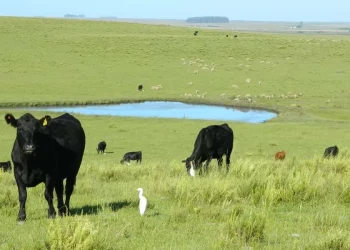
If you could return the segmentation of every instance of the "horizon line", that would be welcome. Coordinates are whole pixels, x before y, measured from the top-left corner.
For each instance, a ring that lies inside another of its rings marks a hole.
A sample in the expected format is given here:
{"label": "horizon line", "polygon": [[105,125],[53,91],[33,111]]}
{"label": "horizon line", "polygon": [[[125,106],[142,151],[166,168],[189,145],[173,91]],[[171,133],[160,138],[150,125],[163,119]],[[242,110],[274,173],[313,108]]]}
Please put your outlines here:
{"label": "horizon line", "polygon": [[[133,20],[157,20],[186,21],[187,17],[186,19],[168,18],[151,18],[129,17],[106,16],[90,17],[86,16],[82,17],[65,17],[64,15],[68,15],[71,13],[67,13],[61,16],[52,16],[30,15],[1,15],[0,13],[0,17],[10,17],[31,18],[55,18],[76,19],[101,19],[106,18],[106,19]],[[278,23],[282,22],[301,23],[299,22],[308,23],[350,23],[350,21],[305,21],[299,20],[301,21],[281,20],[260,20],[238,19],[229,19],[229,22],[274,22]],[[198,17],[206,17],[211,15],[205,15],[203,16],[193,16],[187,18]],[[225,16],[220,16],[214,15],[212,16],[219,17],[227,17]],[[85,15],[83,14],[70,14],[73,15]],[[224,24],[226,23],[222,23],[220,24]]]}

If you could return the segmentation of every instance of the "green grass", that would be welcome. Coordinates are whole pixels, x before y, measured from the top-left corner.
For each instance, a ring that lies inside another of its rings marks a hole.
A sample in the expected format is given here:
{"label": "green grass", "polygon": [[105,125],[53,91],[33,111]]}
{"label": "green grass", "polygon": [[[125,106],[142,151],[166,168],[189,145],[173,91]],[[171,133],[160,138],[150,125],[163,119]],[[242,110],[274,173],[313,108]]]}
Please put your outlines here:
{"label": "green grass", "polygon": [[[181,161],[190,155],[198,130],[208,125],[226,122],[179,119],[151,119],[90,116],[79,116],[86,133],[87,143],[83,162],[71,203],[74,216],[54,221],[46,219],[47,205],[44,196],[44,184],[28,189],[27,214],[28,221],[23,225],[17,225],[18,196],[13,174],[0,173],[0,249],[241,249],[250,246],[256,249],[349,249],[350,157],[349,149],[350,106],[348,85],[350,61],[347,54],[350,43],[348,36],[272,35],[239,32],[237,39],[224,37],[227,32],[201,30],[197,37],[193,36],[192,29],[123,23],[49,19],[0,18],[0,76],[2,113],[11,112],[18,117],[26,111],[12,108],[21,106],[102,103],[148,100],[169,100],[267,108],[279,111],[279,117],[262,124],[229,123],[235,134],[234,150],[231,169],[228,175],[219,172],[215,161],[211,164],[209,176],[189,178]],[[9,160],[16,131],[3,121],[0,125],[0,161]],[[126,151],[143,150],[143,165],[122,166],[118,163]],[[137,187],[143,187],[149,204],[145,217],[139,217]],[[339,159],[322,160],[324,148],[336,144],[340,149]],[[101,140],[106,140],[108,155],[96,155],[96,145]],[[274,152],[286,150],[285,162],[274,162]],[[203,98],[184,98],[185,93],[195,94],[196,89],[207,95]],[[144,85],[145,92],[136,92],[138,83]],[[212,62],[215,66],[213,71],[201,68],[207,63],[210,69]],[[162,84],[161,90],[151,90],[151,86]],[[47,113],[34,112],[37,118]],[[281,94],[287,95],[298,97],[280,98]],[[252,102],[243,97],[248,93]],[[244,83],[248,77],[252,83]],[[227,98],[219,97],[226,92]],[[263,94],[275,97],[266,98]]]}

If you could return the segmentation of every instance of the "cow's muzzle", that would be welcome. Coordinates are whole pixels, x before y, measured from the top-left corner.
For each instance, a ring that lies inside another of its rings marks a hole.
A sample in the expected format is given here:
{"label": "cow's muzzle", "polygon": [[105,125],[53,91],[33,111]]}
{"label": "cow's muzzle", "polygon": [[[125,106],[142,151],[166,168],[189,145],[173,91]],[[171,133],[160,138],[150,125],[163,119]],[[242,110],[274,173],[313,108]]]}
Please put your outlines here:
{"label": "cow's muzzle", "polygon": [[25,154],[33,154],[36,148],[35,147],[33,144],[25,144],[23,150]]}

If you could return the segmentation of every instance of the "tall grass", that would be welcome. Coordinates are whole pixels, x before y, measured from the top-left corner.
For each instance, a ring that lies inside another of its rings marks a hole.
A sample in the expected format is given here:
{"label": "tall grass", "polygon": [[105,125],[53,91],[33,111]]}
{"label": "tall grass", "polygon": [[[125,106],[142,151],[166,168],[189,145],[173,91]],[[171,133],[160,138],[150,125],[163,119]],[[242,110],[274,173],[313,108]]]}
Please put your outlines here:
{"label": "tall grass", "polygon": [[49,222],[49,225],[47,231],[47,238],[45,244],[47,249],[54,250],[76,250],[89,250],[96,249],[96,235],[98,231],[94,226],[88,219],[81,217],[72,217],[70,218],[58,218]]}
{"label": "tall grass", "polygon": [[[193,178],[187,175],[184,167],[172,162],[171,171],[164,171],[164,165],[156,162],[142,165],[124,166],[110,162],[98,166],[94,164],[84,163],[78,177],[77,187],[72,197],[72,212],[74,216],[50,221],[43,225],[47,235],[45,239],[36,239],[30,247],[45,245],[46,249],[94,249],[99,248],[112,249],[117,245],[123,248],[130,249],[144,246],[160,249],[163,241],[168,241],[163,247],[170,248],[175,244],[183,249],[198,243],[202,238],[205,249],[217,248],[226,249],[245,247],[276,249],[283,246],[288,247],[294,237],[301,237],[296,245],[302,248],[323,249],[332,248],[345,250],[348,246],[348,238],[350,222],[348,215],[348,200],[349,194],[347,186],[350,179],[348,166],[350,158],[343,156],[339,159],[325,160],[315,157],[308,160],[297,160],[277,163],[273,161],[236,159],[231,163],[231,171],[227,174],[218,170],[216,164],[211,164],[209,173],[201,177],[197,176]],[[6,180],[12,180],[10,173],[1,173],[1,189],[6,191],[0,197],[3,205],[0,210],[5,216],[0,220],[8,226],[9,230],[1,233],[5,239],[10,239],[17,227],[9,226],[14,223],[18,207],[16,185],[6,188]],[[46,221],[46,202],[42,196],[43,186],[29,189],[28,220],[25,227],[34,227],[33,220]],[[138,215],[138,201],[136,187],[144,187],[149,203],[144,219]],[[192,235],[191,230],[201,232],[197,235]],[[290,219],[284,221],[286,211]],[[310,244],[311,239],[318,243]]]}

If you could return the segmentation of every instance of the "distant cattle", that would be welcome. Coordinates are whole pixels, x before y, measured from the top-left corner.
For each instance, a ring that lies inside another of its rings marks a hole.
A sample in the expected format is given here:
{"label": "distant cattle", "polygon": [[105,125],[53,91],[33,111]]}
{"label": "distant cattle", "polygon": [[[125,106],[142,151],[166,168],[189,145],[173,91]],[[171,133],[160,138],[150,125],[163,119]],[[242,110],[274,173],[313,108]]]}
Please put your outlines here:
{"label": "distant cattle", "polygon": [[0,169],[1,169],[5,172],[11,172],[12,169],[11,162],[9,161],[5,162],[0,162]]}
{"label": "distant cattle", "polygon": [[193,164],[195,169],[199,169],[199,174],[203,173],[202,172],[202,164],[205,160],[206,162],[204,170],[206,172],[209,164],[212,159],[217,159],[218,163],[219,169],[221,169],[222,163],[222,159],[223,155],[226,155],[226,171],[229,171],[231,151],[233,150],[234,134],[231,128],[226,123],[221,125],[212,125],[205,128],[201,129],[197,136],[191,156],[181,162],[185,162],[188,174],[191,168],[191,164]]}
{"label": "distant cattle", "polygon": [[234,35],[235,38],[239,37],[237,36],[239,35]]}
{"label": "distant cattle", "polygon": [[141,163],[142,161],[142,152],[140,151],[134,151],[136,152],[131,152],[125,153],[121,161],[120,162],[122,165],[126,161],[129,166],[130,160],[136,160],[137,163]]}
{"label": "distant cattle", "polygon": [[[5,117],[6,122],[17,129],[16,137],[13,147],[11,156],[14,167],[14,175],[18,188],[20,205],[17,220],[22,221],[26,220],[26,212],[25,208],[27,197],[27,188],[36,186],[40,183],[45,183],[45,191],[44,195],[48,205],[48,218],[55,218],[56,212],[53,203],[53,193],[55,188],[57,199],[57,206],[59,215],[69,214],[70,200],[76,181],[76,177],[80,167],[85,147],[85,134],[80,122],[74,117],[67,113],[55,118],[47,116],[39,120],[27,112],[18,119],[11,114],[6,114]],[[63,197],[64,187],[63,182],[66,178],[65,193],[65,202],[63,202]]]}
{"label": "distant cattle", "polygon": [[96,148],[98,155],[101,151],[101,153],[105,153],[104,152],[106,148],[106,142],[105,141],[101,141],[100,143],[99,141],[97,148]]}
{"label": "distant cattle", "polygon": [[285,152],[286,151],[280,151],[282,152],[277,152],[275,155],[275,160],[284,160],[286,155]]}
{"label": "distant cattle", "polygon": [[199,31],[195,31],[194,34],[194,36],[197,36],[198,32]]}
{"label": "distant cattle", "polygon": [[324,154],[324,158],[330,158],[330,156],[336,157],[338,155],[339,151],[338,147],[336,146],[331,146],[333,147],[329,147],[325,149]]}
{"label": "distant cattle", "polygon": [[143,89],[143,85],[139,85],[138,87],[138,91],[142,91]]}
{"label": "distant cattle", "polygon": [[229,37],[229,35],[226,35],[226,37]]}

